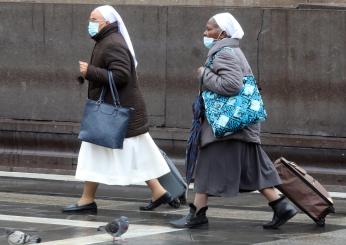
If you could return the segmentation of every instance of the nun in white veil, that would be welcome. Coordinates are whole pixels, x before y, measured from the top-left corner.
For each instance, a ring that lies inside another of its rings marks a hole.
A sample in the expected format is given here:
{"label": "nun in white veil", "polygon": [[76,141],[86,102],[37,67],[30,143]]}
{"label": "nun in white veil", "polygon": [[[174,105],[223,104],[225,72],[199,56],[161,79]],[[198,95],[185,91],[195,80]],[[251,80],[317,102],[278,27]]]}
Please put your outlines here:
{"label": "nun in white veil", "polygon": [[[91,12],[88,29],[89,35],[95,42],[90,64],[80,61],[80,71],[82,76],[89,81],[88,92],[89,99],[98,100],[103,86],[108,85],[108,70],[112,71],[122,106],[134,108],[122,149],[110,149],[83,141],[79,153],[76,174],[77,179],[85,182],[83,194],[77,203],[65,207],[62,211],[68,213],[91,212],[97,212],[95,197],[98,183],[124,186],[146,182],[152,193],[151,201],[145,206],[140,207],[140,210],[150,211],[164,203],[171,203],[173,199],[169,192],[162,187],[157,178],[171,172],[160,151],[149,134],[148,122],[144,100],[138,84],[136,73],[137,60],[131,39],[122,18],[112,6],[107,5],[98,7]],[[112,103],[111,93],[106,89],[105,102]]]}
{"label": "nun in white veil", "polygon": [[104,19],[110,23],[117,23],[119,31],[122,35],[125,40],[128,47],[132,55],[135,62],[135,66],[137,67],[138,62],[137,62],[133,46],[129,34],[121,16],[119,14],[112,6],[108,5],[104,5],[104,6],[97,7],[95,10],[100,12]]}
{"label": "nun in white veil", "polygon": [[[252,124],[229,135],[216,138],[213,133],[207,119],[204,119],[202,124],[199,151],[194,176],[195,197],[194,202],[190,204],[190,212],[180,219],[172,221],[169,223],[178,228],[195,228],[209,223],[206,215],[208,208],[208,196],[234,197],[241,192],[245,192],[258,190],[268,201],[274,212],[273,219],[269,223],[263,224],[263,228],[270,229],[275,229],[284,224],[298,212],[285,197],[280,197],[275,190],[274,187],[282,183],[271,161],[261,146],[259,123]],[[203,89],[231,98],[239,94],[244,85],[243,78],[255,80],[250,67],[240,47],[240,41],[244,35],[244,31],[236,19],[229,13],[221,13],[213,16],[207,23],[203,39],[204,46],[209,50],[207,59],[204,66],[198,69],[198,78],[203,81]],[[220,124],[227,123],[228,117],[224,116]],[[218,108],[223,110],[225,106],[221,104]]]}

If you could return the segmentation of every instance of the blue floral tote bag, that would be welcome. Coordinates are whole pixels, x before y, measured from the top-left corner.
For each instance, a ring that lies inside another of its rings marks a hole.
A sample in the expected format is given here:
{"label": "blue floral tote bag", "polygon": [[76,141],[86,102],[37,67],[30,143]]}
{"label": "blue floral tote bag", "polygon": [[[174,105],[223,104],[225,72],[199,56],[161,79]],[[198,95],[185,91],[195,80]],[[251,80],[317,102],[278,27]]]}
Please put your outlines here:
{"label": "blue floral tote bag", "polygon": [[[229,97],[221,95],[211,91],[203,91],[202,94],[205,106],[205,114],[208,121],[212,128],[213,132],[216,137],[221,137],[232,134],[237,131],[249,125],[265,120],[267,116],[261,96],[256,83],[255,77],[251,75],[243,77],[244,86],[238,95]],[[221,49],[211,58],[206,66],[210,67],[217,53],[224,49],[232,51],[232,48],[226,47]]]}

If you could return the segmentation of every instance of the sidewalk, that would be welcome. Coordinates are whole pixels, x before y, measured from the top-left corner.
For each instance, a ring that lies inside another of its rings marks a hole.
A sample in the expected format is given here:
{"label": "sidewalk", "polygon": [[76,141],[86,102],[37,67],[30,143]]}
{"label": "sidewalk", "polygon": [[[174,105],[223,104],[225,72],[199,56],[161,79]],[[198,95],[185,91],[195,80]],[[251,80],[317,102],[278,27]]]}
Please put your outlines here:
{"label": "sidewalk", "polygon": [[[188,212],[188,206],[183,206],[176,210],[168,206],[162,206],[153,212],[140,212],[137,207],[147,202],[150,195],[149,190],[143,186],[119,187],[101,185],[98,194],[97,203],[99,207],[99,215],[67,215],[60,212],[61,208],[76,201],[81,192],[82,183],[74,181],[70,176],[60,176],[61,180],[50,180],[48,175],[44,180],[38,176],[25,176],[0,177],[0,218],[1,222],[0,237],[0,245],[7,244],[3,228],[14,228],[41,236],[45,245],[57,245],[66,244],[73,245],[96,244],[112,244],[110,236],[96,231],[97,227],[114,218],[124,215],[130,218],[130,229],[124,236],[127,240],[126,244],[165,244],[169,245],[184,244],[327,244],[345,244],[346,234],[346,201],[345,186],[327,186],[334,196],[335,206],[337,213],[327,217],[326,221],[327,225],[323,228],[318,227],[305,215],[300,213],[279,230],[263,230],[261,224],[271,219],[272,214],[264,199],[257,193],[242,194],[235,198],[211,198],[208,213],[210,225],[202,229],[173,229],[168,224],[169,220],[180,217]],[[189,192],[189,202],[193,198],[193,193]],[[7,175],[1,171],[0,176]]]}

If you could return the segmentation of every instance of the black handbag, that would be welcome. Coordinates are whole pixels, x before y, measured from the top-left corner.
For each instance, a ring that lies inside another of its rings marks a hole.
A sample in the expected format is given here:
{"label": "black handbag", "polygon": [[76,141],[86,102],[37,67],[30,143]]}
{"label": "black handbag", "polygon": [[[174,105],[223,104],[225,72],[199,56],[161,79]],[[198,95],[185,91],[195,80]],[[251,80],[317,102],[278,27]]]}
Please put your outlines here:
{"label": "black handbag", "polygon": [[106,86],[102,88],[102,91],[98,100],[96,101],[88,99],[85,106],[83,117],[81,123],[80,132],[78,138],[83,141],[113,149],[123,149],[123,142],[126,135],[131,112],[134,108],[129,108],[121,107],[119,97],[113,78],[112,72],[108,70],[108,77],[109,87],[113,100],[113,104],[104,103],[104,98],[107,88]]}

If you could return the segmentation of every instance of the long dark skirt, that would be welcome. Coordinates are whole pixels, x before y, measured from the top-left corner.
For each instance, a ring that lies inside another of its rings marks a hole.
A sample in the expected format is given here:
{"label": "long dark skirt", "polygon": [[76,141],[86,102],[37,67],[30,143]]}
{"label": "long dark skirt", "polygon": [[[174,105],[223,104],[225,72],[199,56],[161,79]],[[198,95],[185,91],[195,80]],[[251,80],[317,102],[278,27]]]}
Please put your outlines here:
{"label": "long dark skirt", "polygon": [[200,193],[205,193],[209,195],[216,196],[230,197],[235,196],[240,192],[258,190],[279,185],[281,181],[272,162],[259,144],[246,142],[235,140],[226,140],[212,143],[200,149],[196,167],[195,178],[195,192]]}

